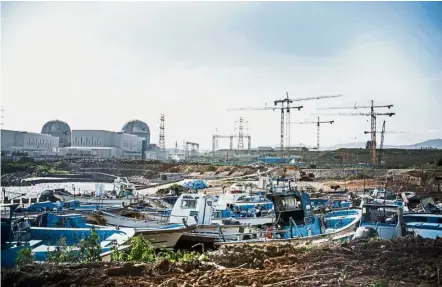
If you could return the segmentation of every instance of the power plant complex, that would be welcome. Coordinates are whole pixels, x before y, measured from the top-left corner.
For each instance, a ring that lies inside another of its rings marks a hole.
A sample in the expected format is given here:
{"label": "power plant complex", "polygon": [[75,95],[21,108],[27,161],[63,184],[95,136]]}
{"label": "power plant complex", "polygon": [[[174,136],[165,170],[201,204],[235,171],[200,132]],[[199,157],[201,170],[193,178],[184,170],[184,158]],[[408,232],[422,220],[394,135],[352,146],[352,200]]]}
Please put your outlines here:
{"label": "power plant complex", "polygon": [[53,120],[44,124],[40,133],[8,130],[1,130],[1,148],[2,152],[7,153],[20,152],[35,156],[54,155],[60,155],[76,157],[122,158],[141,158],[160,159],[167,158],[167,154],[155,144],[151,144],[150,131],[149,127],[145,122],[138,120],[133,120],[124,124],[120,132],[101,130],[71,130],[70,126],[65,122],[58,120]]}

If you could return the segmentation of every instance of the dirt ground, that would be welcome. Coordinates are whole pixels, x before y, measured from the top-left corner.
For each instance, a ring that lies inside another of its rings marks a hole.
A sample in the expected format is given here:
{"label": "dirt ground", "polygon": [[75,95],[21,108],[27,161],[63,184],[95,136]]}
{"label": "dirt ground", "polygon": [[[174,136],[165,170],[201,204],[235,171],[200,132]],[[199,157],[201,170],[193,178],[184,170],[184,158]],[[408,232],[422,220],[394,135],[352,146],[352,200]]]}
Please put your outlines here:
{"label": "dirt ground", "polygon": [[406,237],[395,241],[382,241],[378,240],[353,242],[342,245],[314,247],[292,247],[289,243],[260,246],[241,245],[225,247],[209,254],[209,262],[173,263],[164,260],[156,264],[112,263],[95,263],[58,266],[45,265],[31,265],[14,270],[2,271],[2,286],[325,286],[441,286],[442,248],[442,239],[432,240],[425,240],[421,238]]}

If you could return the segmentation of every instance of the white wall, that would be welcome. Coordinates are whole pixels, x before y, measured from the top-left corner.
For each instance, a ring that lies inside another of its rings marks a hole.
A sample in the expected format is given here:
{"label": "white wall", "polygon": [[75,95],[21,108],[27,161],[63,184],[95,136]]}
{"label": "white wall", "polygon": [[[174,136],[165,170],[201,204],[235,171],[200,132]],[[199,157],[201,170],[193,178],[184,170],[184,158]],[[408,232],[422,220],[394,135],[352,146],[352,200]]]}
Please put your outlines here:
{"label": "white wall", "polygon": [[1,149],[5,151],[10,151],[14,150],[21,151],[51,151],[55,148],[59,148],[59,139],[60,138],[45,134],[33,133],[17,131],[5,130],[1,130]]}
{"label": "white wall", "polygon": [[100,130],[72,130],[72,147],[113,147],[118,148],[125,152],[132,152],[136,153],[139,152],[141,158],[141,154],[142,142],[143,138],[133,135],[123,133]]}

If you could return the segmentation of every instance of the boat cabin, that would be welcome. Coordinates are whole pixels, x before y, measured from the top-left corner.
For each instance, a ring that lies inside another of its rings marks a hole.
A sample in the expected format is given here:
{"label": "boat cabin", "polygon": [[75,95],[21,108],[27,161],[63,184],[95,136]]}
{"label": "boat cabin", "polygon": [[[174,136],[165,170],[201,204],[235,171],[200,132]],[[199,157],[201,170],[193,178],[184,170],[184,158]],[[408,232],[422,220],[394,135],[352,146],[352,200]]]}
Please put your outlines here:
{"label": "boat cabin", "polygon": [[362,207],[362,216],[361,220],[360,227],[367,228],[374,230],[380,238],[385,239],[391,239],[402,236],[404,232],[402,228],[402,213],[403,209],[398,206],[393,204],[389,205],[385,205],[373,203],[374,204],[364,204]]}
{"label": "boat cabin", "polygon": [[170,223],[183,223],[183,220],[185,220],[186,224],[193,225],[193,224],[204,225],[210,225],[212,216],[214,199],[211,195],[201,194],[182,194],[177,200],[172,209],[169,220]]}
{"label": "boat cabin", "polygon": [[303,192],[294,191],[289,193],[280,193],[268,194],[267,197],[273,202],[276,218],[279,218],[279,222],[283,225],[290,225],[290,217],[294,220],[296,224],[312,224],[314,219],[313,216],[313,209],[309,195],[307,193]]}

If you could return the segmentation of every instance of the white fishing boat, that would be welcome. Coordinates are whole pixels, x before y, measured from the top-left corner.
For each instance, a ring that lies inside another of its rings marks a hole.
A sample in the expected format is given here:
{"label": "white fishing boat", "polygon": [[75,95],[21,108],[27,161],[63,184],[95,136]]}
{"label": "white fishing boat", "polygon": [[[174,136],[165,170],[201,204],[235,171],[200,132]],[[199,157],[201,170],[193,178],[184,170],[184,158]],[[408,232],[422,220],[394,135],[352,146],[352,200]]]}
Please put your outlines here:
{"label": "white fishing boat", "polygon": [[213,196],[204,194],[182,194],[178,199],[173,208],[170,215],[169,220],[170,223],[178,223],[184,220],[189,224],[195,224],[196,228],[191,232],[187,232],[182,236],[189,240],[194,241],[222,241],[241,240],[257,230],[253,226],[242,224],[238,222],[214,222],[212,216],[214,209],[215,198]]}
{"label": "white fishing boat", "polygon": [[123,216],[102,210],[92,211],[91,216],[98,216],[105,220],[106,225],[109,225],[118,227],[133,228],[135,229],[135,235],[139,234],[150,241],[154,246],[156,248],[173,248],[176,244],[184,232],[189,231],[195,228],[195,224],[187,224],[186,220],[173,224],[162,222],[156,222],[145,219],[132,218]]}
{"label": "white fishing boat", "polygon": [[80,201],[82,203],[93,205],[128,205],[138,200],[133,196],[128,196],[124,198],[118,198],[115,196],[103,193],[95,193],[93,196],[84,194],[85,193],[74,195],[67,191],[56,190],[52,192],[54,197],[63,202],[66,202],[74,200]]}
{"label": "white fishing boat", "polygon": [[244,225],[261,226],[271,224],[274,222],[275,216],[274,217],[273,203],[261,195],[252,195],[248,193],[240,191],[231,191],[224,194],[220,195],[214,206],[212,222],[221,224],[224,220],[229,219],[235,220]]}

